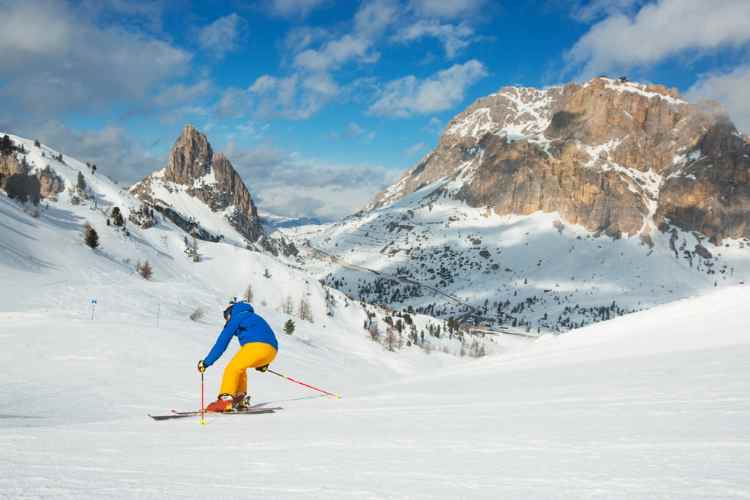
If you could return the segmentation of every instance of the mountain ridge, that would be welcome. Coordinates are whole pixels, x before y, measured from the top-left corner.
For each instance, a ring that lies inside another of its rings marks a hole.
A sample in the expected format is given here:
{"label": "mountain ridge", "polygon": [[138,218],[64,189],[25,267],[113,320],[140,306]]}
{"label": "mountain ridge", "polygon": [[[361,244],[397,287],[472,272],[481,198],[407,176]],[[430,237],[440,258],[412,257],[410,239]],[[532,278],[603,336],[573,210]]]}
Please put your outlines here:
{"label": "mountain ridge", "polygon": [[[582,85],[572,84],[541,89],[522,87],[505,87],[499,92],[479,99],[449,122],[436,148],[402,176],[400,180],[376,196],[365,210],[381,207],[444,177],[456,180],[452,194],[474,207],[489,207],[501,215],[559,211],[566,222],[580,224],[593,231],[601,231],[614,236],[642,234],[649,236],[653,229],[670,223],[688,231],[695,230],[718,242],[727,237],[750,237],[750,228],[743,219],[750,214],[750,181],[748,177],[750,145],[717,106],[696,106],[680,98],[678,92],[659,85],[647,85],[599,77]],[[738,218],[738,208],[744,215]]]}

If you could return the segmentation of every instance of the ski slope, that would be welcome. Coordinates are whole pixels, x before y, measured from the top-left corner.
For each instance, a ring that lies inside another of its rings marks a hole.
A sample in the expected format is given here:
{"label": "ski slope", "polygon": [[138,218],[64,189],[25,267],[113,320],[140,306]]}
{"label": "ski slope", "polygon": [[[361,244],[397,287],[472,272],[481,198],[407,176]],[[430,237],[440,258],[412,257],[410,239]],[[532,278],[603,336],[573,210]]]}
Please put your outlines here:
{"label": "ski slope", "polygon": [[[15,498],[374,498],[747,498],[750,493],[750,397],[746,388],[750,344],[744,312],[750,297],[749,288],[726,288],[706,297],[681,301],[585,328],[559,337],[549,336],[521,350],[435,369],[414,358],[388,359],[388,353],[350,351],[284,337],[276,369],[344,394],[341,400],[327,399],[271,376],[251,373],[250,384],[258,402],[272,402],[285,408],[273,415],[209,416],[205,427],[195,419],[154,423],[145,413],[172,408],[193,409],[198,401],[198,377],[193,365],[208,347],[211,329],[186,322],[168,322],[158,329],[135,321],[66,320],[64,312],[31,311],[0,314],[0,361],[5,375],[0,391],[0,497]],[[220,370],[210,369],[207,382],[210,394],[218,383]],[[412,368],[411,376],[396,375],[393,364]]]}

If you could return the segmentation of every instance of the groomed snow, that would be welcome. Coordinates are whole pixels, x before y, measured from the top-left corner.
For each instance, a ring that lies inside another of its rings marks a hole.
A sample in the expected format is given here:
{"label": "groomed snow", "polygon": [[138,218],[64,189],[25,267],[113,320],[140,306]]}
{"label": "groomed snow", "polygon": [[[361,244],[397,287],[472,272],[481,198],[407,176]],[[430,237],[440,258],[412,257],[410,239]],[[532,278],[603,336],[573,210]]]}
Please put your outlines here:
{"label": "groomed snow", "polygon": [[[276,369],[344,394],[343,400],[314,398],[314,394],[271,376],[251,373],[251,386],[258,401],[284,406],[276,415],[211,417],[203,428],[196,419],[154,423],[145,413],[197,406],[198,380],[193,363],[207,348],[218,325],[213,316],[206,326],[171,320],[158,328],[137,320],[106,321],[72,320],[64,312],[37,310],[0,314],[0,357],[4,380],[0,392],[1,417],[0,491],[5,498],[371,498],[747,498],[750,488],[750,397],[747,390],[747,361],[750,351],[745,312],[750,296],[749,288],[728,288],[706,297],[679,302],[556,337],[549,336],[519,351],[438,370],[410,357],[388,359],[386,353],[334,349],[328,344],[284,338]],[[208,371],[209,395],[217,385],[221,365]],[[409,368],[411,377],[395,376],[394,367]]]}

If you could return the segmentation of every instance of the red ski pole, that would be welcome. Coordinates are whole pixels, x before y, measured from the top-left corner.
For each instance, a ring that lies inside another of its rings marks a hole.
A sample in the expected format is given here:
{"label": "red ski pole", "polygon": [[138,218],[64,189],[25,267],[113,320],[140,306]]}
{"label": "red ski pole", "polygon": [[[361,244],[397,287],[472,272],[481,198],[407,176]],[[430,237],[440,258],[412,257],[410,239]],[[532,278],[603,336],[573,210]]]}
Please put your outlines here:
{"label": "red ski pole", "polygon": [[268,368],[266,371],[297,384],[301,385],[316,391],[335,398],[341,399],[342,396],[323,390],[285,375],[282,374]]}
{"label": "red ski pole", "polygon": [[206,425],[205,416],[204,391],[204,371],[201,371],[201,409],[200,424],[202,425]]}

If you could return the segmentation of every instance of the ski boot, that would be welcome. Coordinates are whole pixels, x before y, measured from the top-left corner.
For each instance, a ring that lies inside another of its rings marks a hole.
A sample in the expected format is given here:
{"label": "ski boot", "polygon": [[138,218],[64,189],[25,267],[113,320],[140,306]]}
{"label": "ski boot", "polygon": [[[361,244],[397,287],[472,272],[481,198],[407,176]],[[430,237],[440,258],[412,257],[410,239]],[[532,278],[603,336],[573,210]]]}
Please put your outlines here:
{"label": "ski boot", "polygon": [[250,396],[243,393],[238,393],[233,398],[233,411],[246,411],[251,407]]}
{"label": "ski boot", "polygon": [[221,394],[216,401],[213,402],[208,405],[205,410],[209,412],[215,412],[220,413],[233,411],[233,397],[228,394]]}

